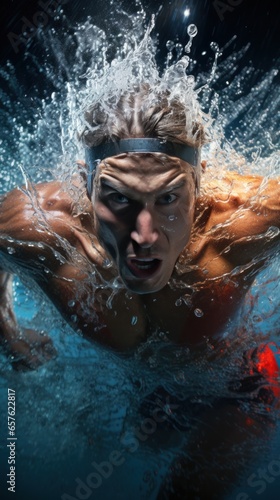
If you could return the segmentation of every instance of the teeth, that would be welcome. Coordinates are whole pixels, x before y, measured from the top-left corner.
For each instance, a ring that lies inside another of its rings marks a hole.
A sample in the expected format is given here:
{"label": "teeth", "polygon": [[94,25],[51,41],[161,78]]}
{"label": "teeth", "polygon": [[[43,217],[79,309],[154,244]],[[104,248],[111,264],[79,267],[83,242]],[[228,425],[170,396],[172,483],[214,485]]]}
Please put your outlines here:
{"label": "teeth", "polygon": [[136,261],[135,263],[139,269],[147,269],[151,268],[153,263],[153,259],[144,259],[140,261]]}
{"label": "teeth", "polygon": [[155,259],[151,259],[147,258],[145,259],[140,259],[142,260],[134,259],[133,260],[134,264],[140,269],[146,270],[144,269],[149,269],[153,266]]}

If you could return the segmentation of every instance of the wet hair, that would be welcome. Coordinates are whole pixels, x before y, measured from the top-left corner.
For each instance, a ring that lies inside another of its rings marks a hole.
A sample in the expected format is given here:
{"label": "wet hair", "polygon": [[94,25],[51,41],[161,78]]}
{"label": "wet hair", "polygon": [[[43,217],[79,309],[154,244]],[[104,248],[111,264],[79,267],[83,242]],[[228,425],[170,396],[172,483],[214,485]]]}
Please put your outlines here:
{"label": "wet hair", "polygon": [[169,91],[160,89],[156,90],[151,88],[150,84],[143,84],[133,91],[127,91],[116,100],[112,98],[105,101],[96,103],[85,112],[85,125],[79,137],[86,147],[96,146],[111,140],[131,138],[156,138],[200,148],[206,141],[202,120],[197,110],[197,104],[190,100],[188,106]]}

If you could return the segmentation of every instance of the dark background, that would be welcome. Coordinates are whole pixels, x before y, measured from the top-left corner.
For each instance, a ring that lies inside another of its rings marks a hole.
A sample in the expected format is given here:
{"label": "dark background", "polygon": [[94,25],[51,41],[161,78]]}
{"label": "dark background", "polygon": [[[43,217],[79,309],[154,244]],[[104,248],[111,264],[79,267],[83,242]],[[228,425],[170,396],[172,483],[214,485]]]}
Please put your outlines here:
{"label": "dark background", "polygon": [[[150,12],[155,12],[162,6],[156,25],[156,30],[160,36],[160,45],[165,46],[167,39],[173,39],[177,36],[181,42],[187,39],[187,24],[194,23],[198,26],[198,35],[195,40],[192,57],[199,58],[203,50],[208,49],[210,41],[215,41],[222,47],[234,35],[238,36],[232,48],[238,48],[250,42],[251,47],[246,57],[251,58],[256,67],[265,70],[272,66],[275,57],[279,56],[280,36],[279,7],[277,2],[270,0],[189,0],[176,0],[172,1],[162,0],[143,0],[142,4]],[[1,46],[0,57],[2,62],[8,58],[12,60],[14,64],[20,64],[23,56],[24,45],[20,46],[18,55],[13,51],[7,35],[12,32],[19,36],[23,23],[23,16],[32,22],[33,15],[41,10],[37,0],[2,0],[0,8],[0,36]],[[89,15],[102,24],[110,7],[110,0],[64,0],[63,10],[72,22],[80,21]],[[133,2],[124,0],[122,4],[129,12],[133,12]],[[182,14],[188,6],[192,15],[185,19]]]}

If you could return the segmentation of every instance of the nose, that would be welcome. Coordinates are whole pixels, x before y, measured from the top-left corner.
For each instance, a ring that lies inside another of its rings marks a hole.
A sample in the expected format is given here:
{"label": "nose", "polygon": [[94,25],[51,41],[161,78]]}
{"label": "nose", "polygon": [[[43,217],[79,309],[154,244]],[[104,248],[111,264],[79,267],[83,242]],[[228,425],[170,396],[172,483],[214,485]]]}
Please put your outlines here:
{"label": "nose", "polygon": [[131,233],[131,238],[139,245],[143,248],[149,248],[157,241],[158,237],[158,232],[154,226],[154,221],[151,212],[147,208],[143,208],[137,215],[135,223],[135,229]]}

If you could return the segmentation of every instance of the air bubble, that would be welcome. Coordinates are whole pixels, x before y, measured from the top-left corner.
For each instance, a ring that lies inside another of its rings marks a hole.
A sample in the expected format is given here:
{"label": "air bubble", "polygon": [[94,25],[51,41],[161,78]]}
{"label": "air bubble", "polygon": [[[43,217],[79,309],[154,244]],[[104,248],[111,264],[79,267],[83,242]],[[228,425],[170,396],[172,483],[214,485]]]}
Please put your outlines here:
{"label": "air bubble", "polygon": [[72,308],[73,307],[75,306],[75,301],[74,300],[70,300],[68,303],[68,306]]}
{"label": "air bubble", "polygon": [[193,38],[194,37],[197,35],[198,31],[197,26],[194,24],[190,24],[187,29],[187,32],[189,36]]}
{"label": "air bubble", "polygon": [[13,254],[17,251],[12,247],[7,247],[7,250],[8,254],[12,255]]}

